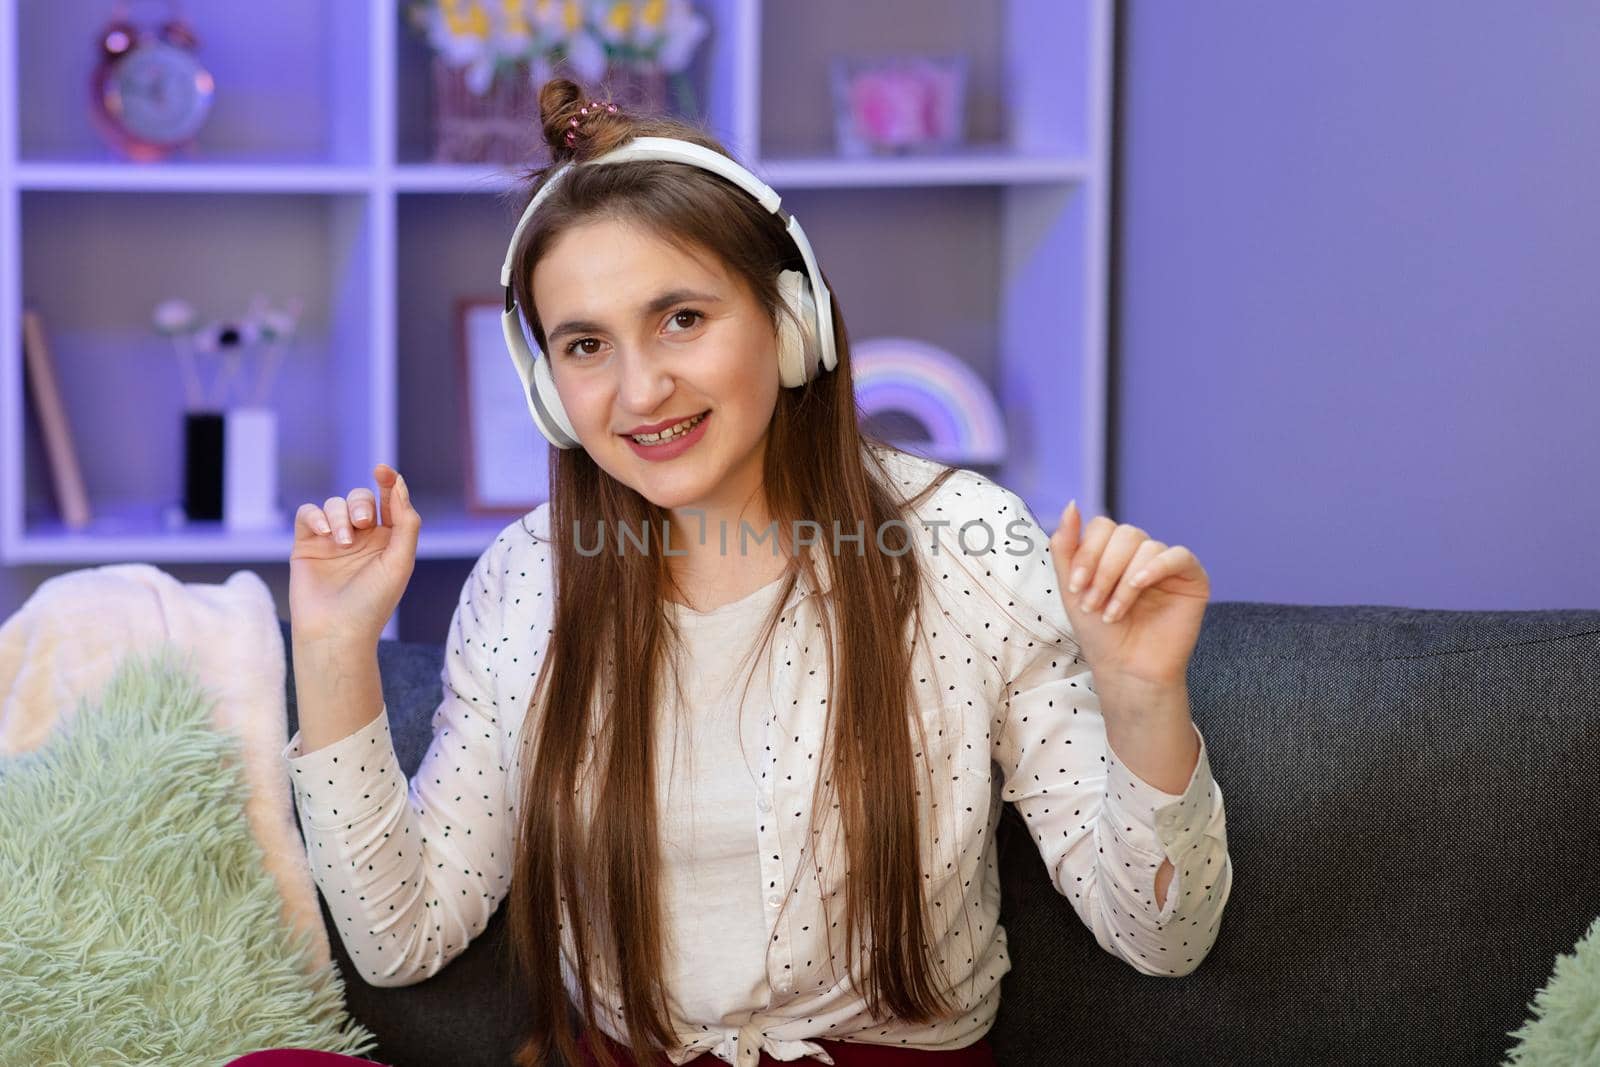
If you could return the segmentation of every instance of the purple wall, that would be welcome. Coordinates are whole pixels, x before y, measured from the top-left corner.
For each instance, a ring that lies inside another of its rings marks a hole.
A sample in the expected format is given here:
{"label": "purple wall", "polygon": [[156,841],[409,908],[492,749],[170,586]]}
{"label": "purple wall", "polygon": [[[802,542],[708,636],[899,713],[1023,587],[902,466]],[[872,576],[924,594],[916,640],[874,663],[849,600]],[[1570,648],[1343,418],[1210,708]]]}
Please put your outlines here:
{"label": "purple wall", "polygon": [[[1496,0],[1142,1],[1120,5],[1120,103],[1111,515],[1195,550],[1213,578],[1213,599],[1463,608],[1600,607],[1600,368],[1600,1],[1546,0],[1528,6]],[[0,618],[10,614],[57,566],[0,570]],[[418,563],[446,604],[459,588],[465,562]],[[184,580],[219,581],[235,568],[171,567]],[[257,567],[283,600],[286,567]]]}
{"label": "purple wall", "polygon": [[1140,0],[1122,10],[1112,516],[1194,550],[1212,577],[1213,599],[1474,609],[1596,608],[1600,599],[1600,159],[1600,4],[1591,0],[1268,3],[1239,0]]}

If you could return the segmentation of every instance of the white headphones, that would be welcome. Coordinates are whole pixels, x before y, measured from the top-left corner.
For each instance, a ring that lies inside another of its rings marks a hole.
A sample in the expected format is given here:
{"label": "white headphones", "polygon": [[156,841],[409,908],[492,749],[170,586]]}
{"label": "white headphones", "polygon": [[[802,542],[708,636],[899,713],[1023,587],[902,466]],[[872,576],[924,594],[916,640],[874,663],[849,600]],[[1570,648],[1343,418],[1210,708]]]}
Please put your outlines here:
{"label": "white headphones", "polygon": [[744,189],[765,208],[782,219],[807,268],[805,274],[795,270],[781,271],[778,280],[779,299],[793,312],[801,327],[779,314],[778,357],[782,386],[791,388],[801,386],[825,369],[831,371],[837,365],[830,296],[800,222],[780,206],[780,197],[769,186],[729,157],[700,145],[674,138],[638,137],[588,162],[564,165],[547,178],[522,215],[512,235],[500,276],[505,295],[502,325],[506,343],[524,389],[535,424],[548,441],[560,448],[579,447],[577,436],[561,404],[546,358],[526,341],[511,283],[513,260],[522,233],[539,205],[572,166],[590,166],[634,160],[665,160],[691,164],[718,174]]}

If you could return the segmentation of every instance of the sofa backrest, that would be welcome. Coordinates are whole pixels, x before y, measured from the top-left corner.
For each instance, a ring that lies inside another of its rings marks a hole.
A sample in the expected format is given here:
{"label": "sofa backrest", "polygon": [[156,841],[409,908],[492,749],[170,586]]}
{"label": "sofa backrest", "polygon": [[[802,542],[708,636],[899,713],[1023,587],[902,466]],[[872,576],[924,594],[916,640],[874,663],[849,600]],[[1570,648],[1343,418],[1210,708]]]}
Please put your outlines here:
{"label": "sofa backrest", "polygon": [[[1177,979],[1146,976],[1102,950],[1050,882],[1031,840],[1010,807],[1002,824],[1002,915],[1012,960],[992,1038],[1001,1064],[1317,1062],[1488,1063],[1500,1060],[1559,953],[1568,952],[1600,911],[1600,654],[1600,611],[1483,612],[1225,602],[1210,604],[1189,672],[1190,703],[1225,801],[1233,886],[1217,944],[1195,972]],[[396,989],[368,988],[354,971],[328,922],[354,1014],[381,1036],[385,1063],[508,1063],[518,1008],[509,988],[502,910],[464,955],[427,983]],[[429,742],[431,715],[440,698],[438,646],[383,642],[379,664],[400,762],[412,774]]]}

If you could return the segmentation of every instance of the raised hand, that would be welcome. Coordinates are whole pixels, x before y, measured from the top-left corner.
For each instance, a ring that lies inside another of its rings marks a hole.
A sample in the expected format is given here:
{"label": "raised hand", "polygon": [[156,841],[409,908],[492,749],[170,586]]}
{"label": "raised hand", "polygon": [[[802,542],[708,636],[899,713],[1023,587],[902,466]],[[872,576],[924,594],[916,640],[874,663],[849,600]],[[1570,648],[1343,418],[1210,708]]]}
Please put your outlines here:
{"label": "raised hand", "polygon": [[1194,555],[1184,546],[1167,546],[1134,525],[1117,523],[1105,516],[1096,516],[1080,534],[1080,516],[1074,501],[1066,507],[1050,543],[1058,587],[1075,634],[1098,681],[1121,682],[1156,687],[1182,686],[1210,593],[1209,576]]}
{"label": "raised hand", "polygon": [[353,488],[346,496],[330,496],[320,507],[312,503],[302,504],[295,514],[295,535],[290,560],[290,621],[296,642],[331,640],[375,644],[402,596],[413,570],[421,517],[412,506],[405,480],[392,467],[379,463],[373,470],[379,489],[377,497],[366,487]]}

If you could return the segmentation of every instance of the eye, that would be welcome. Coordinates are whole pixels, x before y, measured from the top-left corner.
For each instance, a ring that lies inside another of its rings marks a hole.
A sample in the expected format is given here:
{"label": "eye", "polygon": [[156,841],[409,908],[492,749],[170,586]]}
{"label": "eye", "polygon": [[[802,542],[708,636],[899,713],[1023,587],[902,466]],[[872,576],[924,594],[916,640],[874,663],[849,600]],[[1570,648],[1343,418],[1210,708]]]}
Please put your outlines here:
{"label": "eye", "polygon": [[685,308],[676,312],[669,321],[676,322],[686,316],[690,317],[689,325],[682,330],[671,332],[684,332],[690,329],[705,317],[704,313],[694,309]]}
{"label": "eye", "polygon": [[[585,349],[579,352],[579,346],[602,343],[595,337],[582,337],[574,340],[566,345],[563,350],[564,354],[575,359],[583,359],[598,354],[596,350]],[[681,329],[668,332],[687,332],[706,317],[704,313],[692,308],[685,308],[676,312],[670,317],[669,322],[678,322],[688,317],[688,324]]]}

